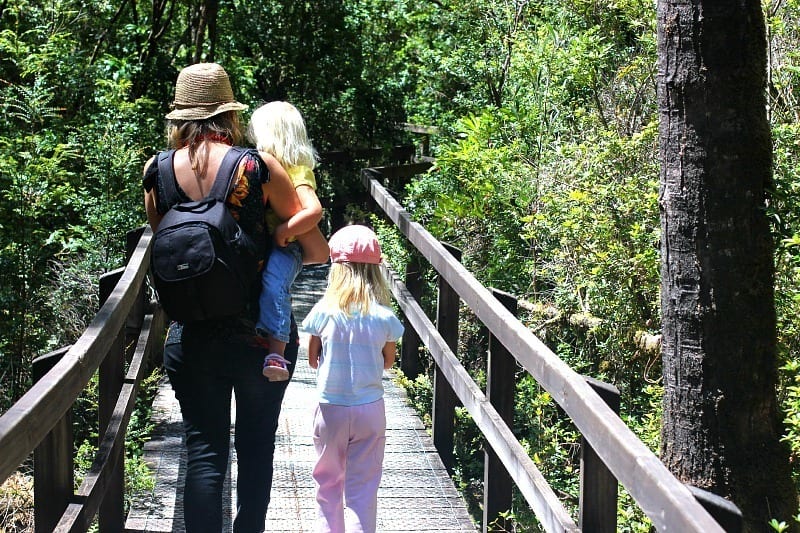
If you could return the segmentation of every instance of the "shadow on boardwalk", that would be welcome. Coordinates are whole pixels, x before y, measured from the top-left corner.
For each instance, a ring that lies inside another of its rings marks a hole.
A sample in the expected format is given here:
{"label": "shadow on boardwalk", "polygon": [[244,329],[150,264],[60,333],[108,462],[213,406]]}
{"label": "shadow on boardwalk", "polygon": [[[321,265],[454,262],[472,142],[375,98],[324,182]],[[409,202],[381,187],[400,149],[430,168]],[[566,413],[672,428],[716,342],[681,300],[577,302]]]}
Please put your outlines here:
{"label": "shadow on boardwalk", "polygon": [[[403,390],[393,383],[394,372],[387,372],[384,377],[387,424],[387,439],[383,478],[379,489],[378,532],[433,531],[448,533],[477,531],[469,517],[465,505],[444,468],[422,423],[407,403]],[[266,531],[295,532],[314,532],[315,506],[315,488],[311,473],[315,458],[312,440],[312,419],[315,402],[315,376],[305,357],[305,340],[301,335],[301,350],[295,373],[285,396],[277,434],[272,495],[265,527]],[[184,532],[180,496],[185,468],[179,407],[168,383],[163,382],[153,407],[155,428],[152,439],[145,447],[145,459],[156,477],[156,489],[131,509],[126,525],[128,532]],[[296,284],[293,299],[297,321],[301,321],[323,292],[326,282],[327,266],[305,268]],[[232,512],[235,507],[235,452],[232,452],[232,464],[226,484],[225,530],[230,532]]]}

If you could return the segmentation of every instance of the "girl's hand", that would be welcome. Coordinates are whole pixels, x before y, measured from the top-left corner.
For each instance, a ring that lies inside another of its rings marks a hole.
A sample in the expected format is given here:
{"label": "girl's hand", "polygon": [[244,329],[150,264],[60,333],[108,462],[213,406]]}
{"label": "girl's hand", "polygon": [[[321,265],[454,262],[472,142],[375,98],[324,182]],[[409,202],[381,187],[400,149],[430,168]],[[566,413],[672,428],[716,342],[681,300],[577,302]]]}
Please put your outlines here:
{"label": "girl's hand", "polygon": [[295,236],[290,234],[288,224],[286,221],[276,227],[274,234],[274,239],[276,244],[280,247],[286,247],[288,244],[290,239]]}

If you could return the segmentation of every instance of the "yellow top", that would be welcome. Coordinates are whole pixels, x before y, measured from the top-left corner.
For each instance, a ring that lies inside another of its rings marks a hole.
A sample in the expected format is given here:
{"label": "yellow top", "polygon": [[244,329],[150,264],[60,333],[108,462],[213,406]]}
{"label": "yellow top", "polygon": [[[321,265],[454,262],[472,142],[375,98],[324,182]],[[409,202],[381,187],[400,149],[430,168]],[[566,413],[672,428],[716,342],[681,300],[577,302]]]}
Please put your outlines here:
{"label": "yellow top", "polygon": [[[316,180],[312,169],[303,165],[291,166],[286,170],[295,188],[305,185],[311,187],[315,192],[317,188]],[[265,224],[270,235],[274,234],[275,229],[282,222],[272,208],[268,208],[265,212]],[[293,237],[291,241],[296,240]]]}

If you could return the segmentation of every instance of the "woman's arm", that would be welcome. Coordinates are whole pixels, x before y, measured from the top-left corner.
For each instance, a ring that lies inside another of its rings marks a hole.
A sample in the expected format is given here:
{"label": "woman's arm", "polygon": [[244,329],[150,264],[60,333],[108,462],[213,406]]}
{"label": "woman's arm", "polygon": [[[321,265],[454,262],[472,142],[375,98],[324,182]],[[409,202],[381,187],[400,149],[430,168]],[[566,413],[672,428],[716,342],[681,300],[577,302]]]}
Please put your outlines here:
{"label": "woman's arm", "polygon": [[[155,232],[163,216],[158,213],[156,205],[157,201],[155,191],[156,189],[154,185],[149,190],[145,190],[144,197],[144,203],[146,214],[150,227]],[[154,158],[152,158],[145,164],[143,174],[144,176],[152,163]]]}
{"label": "woman's arm", "polygon": [[308,354],[309,366],[314,369],[317,369],[319,365],[319,359],[321,352],[322,345],[321,338],[317,336],[311,335],[309,338]]}
{"label": "woman's arm", "polygon": [[288,221],[289,230],[292,231],[294,236],[300,235],[308,232],[314,229],[318,224],[322,218],[322,207],[314,190],[310,187],[306,185],[300,185],[296,190],[302,209]]}
{"label": "woman's arm", "polygon": [[[296,193],[300,202],[301,208],[296,214],[277,227],[275,231],[275,237],[276,243],[280,246],[286,246],[293,237],[297,237],[302,234],[312,232],[317,226],[322,217],[322,207],[313,189],[306,185],[302,185],[296,188]],[[308,245],[313,245],[318,244],[318,242],[311,240]],[[324,259],[315,262],[324,262]]]}
{"label": "woman's arm", "polygon": [[396,342],[387,342],[382,349],[382,353],[384,361],[384,369],[390,369],[393,365],[395,361],[396,355]]}
{"label": "woman's arm", "polygon": [[303,264],[319,264],[326,263],[329,257],[330,253],[328,242],[317,225],[312,230],[296,237],[301,246],[302,250]]}
{"label": "woman's arm", "polygon": [[297,194],[304,208],[288,222],[289,227],[297,219],[304,215],[296,224],[296,236],[302,248],[304,264],[317,264],[327,262],[330,251],[327,241],[317,225],[322,217],[322,207],[313,188],[306,185],[297,186]]}
{"label": "woman's arm", "polygon": [[298,212],[301,208],[300,202],[291,180],[285,170],[273,156],[264,152],[258,153],[266,164],[269,171],[270,177],[269,181],[262,185],[265,204],[267,201],[279,218],[284,221],[288,220]]}

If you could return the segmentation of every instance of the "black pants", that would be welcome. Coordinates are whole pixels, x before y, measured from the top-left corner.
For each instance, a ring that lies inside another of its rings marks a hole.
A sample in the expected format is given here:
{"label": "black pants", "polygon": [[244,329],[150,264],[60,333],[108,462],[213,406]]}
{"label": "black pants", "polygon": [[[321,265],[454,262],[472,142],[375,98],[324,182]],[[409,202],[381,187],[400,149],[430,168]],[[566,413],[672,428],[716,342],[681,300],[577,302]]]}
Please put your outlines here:
{"label": "black pants", "polygon": [[[171,342],[169,337],[165,346],[164,365],[181,408],[187,448],[187,464],[184,497],[184,519],[187,533],[219,533],[222,529],[222,507],[223,487],[228,464],[231,420],[231,393],[235,394],[236,414],[234,439],[238,462],[237,503],[234,531],[244,533],[263,532],[272,483],[275,440],[281,404],[288,382],[269,382],[261,373],[265,349],[252,346],[244,342],[216,341],[184,332],[182,342]],[[293,322],[292,339],[286,347],[285,357],[294,363],[297,358],[297,330]]]}

